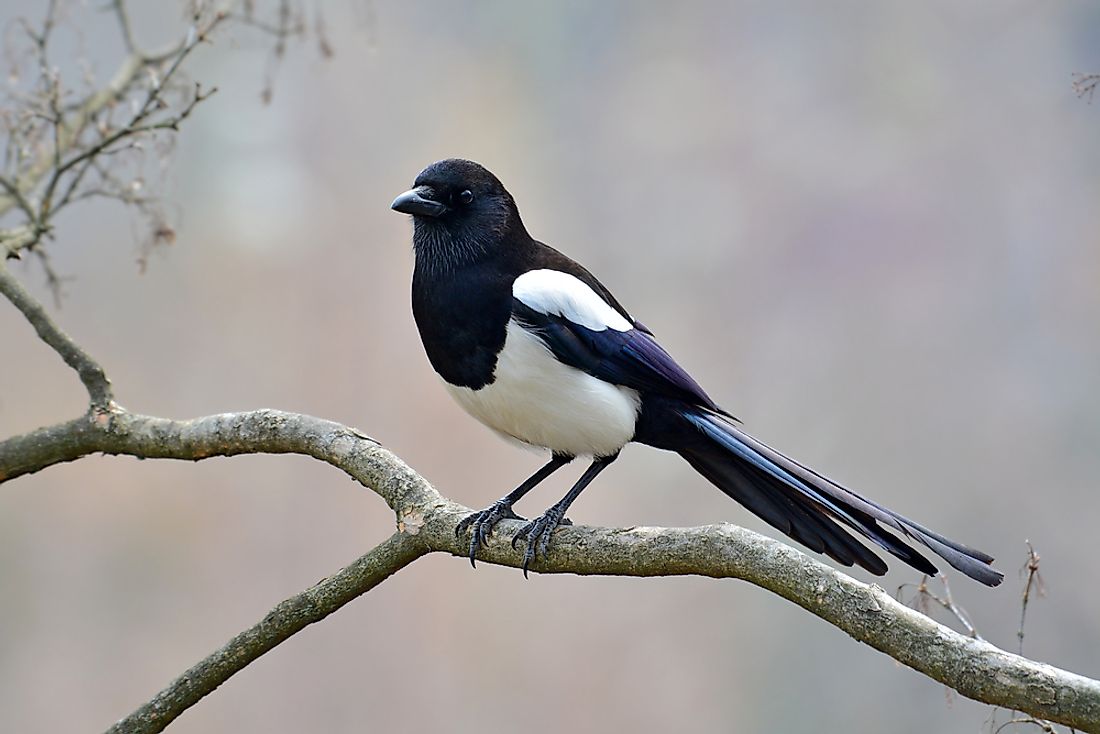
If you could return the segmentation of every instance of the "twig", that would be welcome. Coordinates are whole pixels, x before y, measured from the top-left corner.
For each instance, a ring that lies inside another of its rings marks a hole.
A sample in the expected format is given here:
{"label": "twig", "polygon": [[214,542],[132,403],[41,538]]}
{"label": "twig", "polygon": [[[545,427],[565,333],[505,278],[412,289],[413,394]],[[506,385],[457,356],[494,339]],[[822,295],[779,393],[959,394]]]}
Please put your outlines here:
{"label": "twig", "polygon": [[[930,614],[929,601],[934,602],[947,611],[963,626],[969,636],[980,640],[984,639],[979,633],[966,612],[954,602],[946,576],[937,576],[944,588],[944,593],[942,597],[935,594],[928,586],[929,576],[922,576],[921,581],[916,586],[916,594],[908,605],[926,614]],[[904,584],[898,587],[895,597],[900,601],[903,590],[911,586],[910,584]]]}
{"label": "twig", "polygon": [[38,220],[36,212],[19,187],[13,182],[6,177],[0,175],[0,188],[4,189],[12,199],[17,206],[24,212],[30,222],[36,224]]}
{"label": "twig", "polygon": [[[55,165],[43,192],[39,219],[45,219],[51,211],[52,197],[62,177],[75,166],[101,153],[120,140],[152,129],[175,128],[181,118],[146,125],[144,121],[159,108],[161,91],[177,71],[182,63],[198,45],[206,40],[209,35],[227,15],[218,12],[203,30],[193,26],[189,29],[187,38],[160,79],[152,84],[143,102],[127,124],[64,162]],[[194,99],[185,109],[184,117],[189,114],[195,105],[207,97],[197,92]]]}
{"label": "twig", "polygon": [[0,259],[20,259],[21,251],[33,247],[41,238],[43,231],[37,227],[29,225],[22,225],[13,228],[0,230]]}
{"label": "twig", "polygon": [[88,392],[92,409],[96,411],[109,411],[114,407],[112,390],[110,382],[101,366],[55,324],[40,303],[23,288],[0,260],[0,292],[20,310],[34,328],[40,338],[56,351],[68,365],[76,371]]}
{"label": "twig", "polygon": [[218,91],[215,87],[203,93],[199,82],[194,85],[194,95],[180,112],[168,119],[133,128],[134,133],[146,132],[164,129],[179,130],[179,124],[188,118],[196,106],[207,99]]}
{"label": "twig", "polygon": [[44,61],[46,58],[46,51],[51,34],[57,23],[57,0],[49,0],[45,17],[44,16],[42,27],[43,29],[41,33],[37,33],[29,24],[24,23],[24,27],[28,35],[39,49],[40,56]]}
{"label": "twig", "polygon": [[1039,597],[1045,596],[1046,588],[1040,573],[1040,557],[1036,552],[1029,540],[1027,540],[1028,558],[1021,570],[1021,574],[1026,573],[1026,579],[1022,595],[1020,619],[1017,633],[1018,643],[1018,654],[1023,655],[1025,621],[1030,598],[1033,590]]}
{"label": "twig", "polygon": [[46,284],[50,291],[56,308],[61,309],[64,294],[63,290],[64,282],[69,279],[58,274],[54,268],[46,251],[40,247],[34,247],[31,250],[39,263],[46,278]]}
{"label": "twig", "polygon": [[132,54],[138,52],[138,47],[133,33],[128,11],[123,0],[113,0],[111,7],[114,11],[125,46],[128,52]]}
{"label": "twig", "polygon": [[1090,104],[1097,86],[1100,85],[1100,74],[1096,73],[1075,73],[1073,76],[1072,86],[1074,93],[1080,98],[1086,98]]}
{"label": "twig", "polygon": [[161,731],[181,714],[249,664],[307,626],[320,621],[346,604],[371,590],[398,571],[429,552],[429,548],[416,536],[405,532],[398,532],[343,569],[308,589],[281,602],[259,622],[236,636],[225,645],[182,674],[149,701],[109,728],[106,734],[150,734]]}
{"label": "twig", "polygon": [[[21,195],[33,190],[54,167],[54,150],[68,151],[77,144],[88,124],[101,112],[125,96],[146,70],[160,65],[178,56],[188,44],[188,38],[159,50],[132,54],[123,61],[105,87],[90,94],[75,106],[71,113],[58,130],[58,144],[42,154],[22,170],[12,182]],[[0,217],[19,204],[9,190],[7,196],[0,197]],[[220,23],[223,16],[216,16],[207,29],[207,35],[215,23]]]}
{"label": "twig", "polygon": [[1057,734],[1056,730],[1050,722],[1032,717],[1014,717],[999,725],[993,732],[993,734],[998,734],[1005,728],[1011,725],[1024,724],[1034,725],[1047,734]]}

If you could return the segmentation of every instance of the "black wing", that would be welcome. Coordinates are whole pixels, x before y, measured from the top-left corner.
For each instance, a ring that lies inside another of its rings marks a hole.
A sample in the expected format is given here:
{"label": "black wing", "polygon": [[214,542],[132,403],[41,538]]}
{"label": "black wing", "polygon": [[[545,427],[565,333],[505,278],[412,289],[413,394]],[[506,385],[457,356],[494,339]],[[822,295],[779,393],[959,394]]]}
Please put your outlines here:
{"label": "black wing", "polygon": [[529,307],[518,299],[513,299],[513,317],[526,328],[539,335],[550,350],[560,361],[607,382],[675,399],[731,417],[714,402],[688,373],[661,347],[647,330],[636,328],[624,332],[610,328],[594,330],[575,323],[560,315],[542,313]]}

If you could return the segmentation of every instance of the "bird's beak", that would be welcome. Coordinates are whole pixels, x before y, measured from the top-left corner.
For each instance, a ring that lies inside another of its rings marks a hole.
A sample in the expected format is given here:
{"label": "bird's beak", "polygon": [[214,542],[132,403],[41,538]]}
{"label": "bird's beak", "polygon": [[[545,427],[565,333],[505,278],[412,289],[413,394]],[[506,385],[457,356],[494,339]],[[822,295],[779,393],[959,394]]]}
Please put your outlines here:
{"label": "bird's beak", "polygon": [[403,193],[396,198],[391,205],[391,209],[401,213],[409,214],[415,216],[438,217],[447,210],[446,205],[431,198],[433,193],[430,187],[424,186],[419,186]]}

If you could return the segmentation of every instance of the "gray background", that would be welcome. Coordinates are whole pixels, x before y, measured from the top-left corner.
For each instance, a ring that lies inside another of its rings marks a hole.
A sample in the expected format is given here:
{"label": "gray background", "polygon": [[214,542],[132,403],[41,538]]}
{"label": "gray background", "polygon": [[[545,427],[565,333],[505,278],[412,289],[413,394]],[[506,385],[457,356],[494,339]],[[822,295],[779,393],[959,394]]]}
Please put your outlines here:
{"label": "gray background", "polygon": [[[994,592],[952,575],[955,594],[989,640],[1014,649],[1025,538],[1038,546],[1050,595],[1029,610],[1027,654],[1093,677],[1100,676],[1097,574],[1100,453],[1100,254],[1097,218],[1100,108],[1073,97],[1071,72],[1100,70],[1100,11],[1093,2],[424,3],[324,3],[334,59],[322,61],[312,43],[292,44],[267,107],[260,102],[268,44],[253,33],[232,29],[194,57],[193,77],[221,88],[186,124],[163,185],[179,218],[179,237],[139,274],[133,217],[114,204],[89,205],[62,218],[51,254],[70,282],[58,320],[106,366],[126,407],[171,418],[268,406],[349,422],[382,441],[454,499],[479,508],[515,486],[541,459],[501,442],[450,403],[423,355],[409,310],[410,225],[387,206],[425,164],[447,155],[476,158],[498,174],[516,197],[530,232],[586,263],[714,395],[763,439],[917,520],[996,555],[1007,582]],[[770,594],[734,581],[537,577],[433,555],[259,661],[179,720],[172,732],[453,731],[661,730],[978,732],[991,709],[959,698]],[[379,499],[331,469],[301,457],[245,457],[191,464],[94,457],[4,485],[0,493],[0,730],[16,732],[90,731],[106,726],[281,600],[346,563],[391,532],[393,517]],[[576,522],[616,525],[733,522],[764,529],[672,455],[632,447],[571,510]],[[0,436],[70,417],[84,408],[81,386],[10,307],[1,307]],[[114,68],[121,48],[109,19],[78,4],[57,43],[92,57],[101,80]],[[150,47],[180,34],[180,14],[167,3],[138,3],[134,25]],[[517,508],[535,514],[557,499],[574,475],[562,473]],[[44,3],[19,0],[2,15],[39,14]],[[40,270],[14,267],[45,298]],[[917,579],[894,564],[886,589]]]}

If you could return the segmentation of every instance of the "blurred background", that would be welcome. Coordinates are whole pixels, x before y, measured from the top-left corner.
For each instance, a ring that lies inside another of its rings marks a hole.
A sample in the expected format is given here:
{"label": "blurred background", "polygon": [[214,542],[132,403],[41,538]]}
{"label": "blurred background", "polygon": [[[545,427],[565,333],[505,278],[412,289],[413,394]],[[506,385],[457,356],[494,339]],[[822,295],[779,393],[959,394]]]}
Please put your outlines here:
{"label": "blurred background", "polygon": [[[264,406],[306,412],[354,425],[383,442],[453,499],[480,508],[512,488],[542,461],[498,440],[449,401],[424,357],[409,309],[411,224],[387,206],[430,161],[455,155],[484,162],[516,196],[530,232],[587,264],[715,397],[764,440],[912,518],[996,556],[1007,581],[993,591],[951,574],[954,594],[988,640],[1015,650],[1026,538],[1038,549],[1049,594],[1028,608],[1026,655],[1099,678],[1100,454],[1100,106],[1074,97],[1070,74],[1100,70],[1100,7],[1092,2],[1007,2],[454,3],[333,0],[306,6],[310,19],[322,12],[332,59],[309,37],[272,66],[270,39],[230,26],[188,62],[191,77],[220,90],[187,121],[161,182],[178,235],[138,267],[141,224],[121,205],[89,203],[66,214],[49,249],[67,294],[55,317],[107,367],[122,405],[138,412],[181,418]],[[541,577],[432,555],[261,659],[178,720],[172,732],[421,731],[603,731],[980,732],[992,709],[961,698],[769,593],[736,581]],[[0,487],[0,731],[93,731],[106,727],[280,601],[346,564],[392,532],[393,516],[377,496],[307,458],[252,456],[190,464],[93,456]],[[618,526],[734,522],[773,534],[672,455],[634,446],[571,510],[575,522]],[[80,383],[4,302],[0,437],[75,416],[86,404]],[[115,25],[94,3],[72,3],[56,42],[105,80],[124,53]],[[186,22],[174,3],[134,3],[135,34],[149,48],[180,37]],[[580,468],[543,485],[516,509],[534,515],[559,498]],[[9,35],[18,16],[40,17],[41,0],[14,0],[2,11]],[[12,267],[39,296],[50,299],[35,263]],[[895,562],[884,588],[919,581]],[[260,94],[275,71],[270,104]]]}

